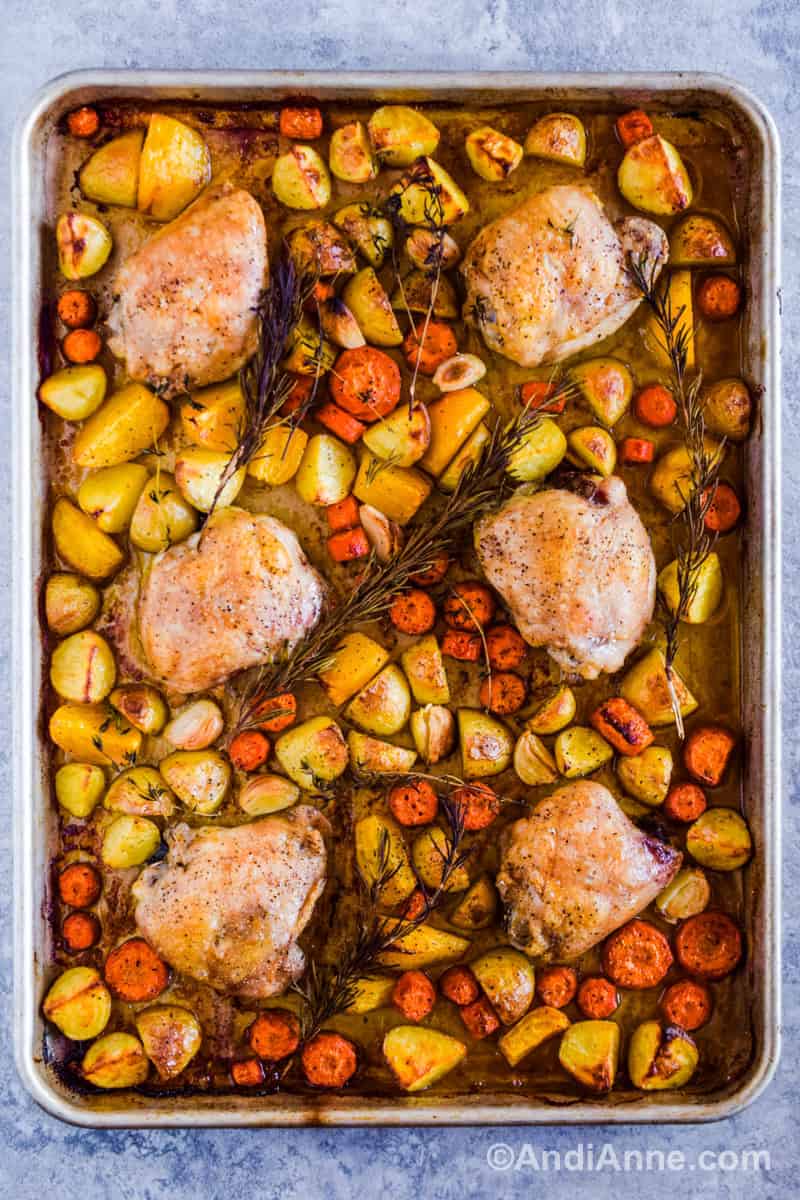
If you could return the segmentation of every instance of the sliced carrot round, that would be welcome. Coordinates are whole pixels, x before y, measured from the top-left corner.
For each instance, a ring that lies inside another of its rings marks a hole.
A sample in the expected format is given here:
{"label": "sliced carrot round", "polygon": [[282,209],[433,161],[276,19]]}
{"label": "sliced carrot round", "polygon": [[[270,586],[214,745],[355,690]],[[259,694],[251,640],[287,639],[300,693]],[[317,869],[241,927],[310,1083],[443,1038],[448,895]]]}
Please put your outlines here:
{"label": "sliced carrot round", "polygon": [[684,745],[683,756],[685,766],[690,775],[700,783],[710,787],[715,787],[721,784],[736,743],[735,736],[723,726],[702,725],[692,730]]}
{"label": "sliced carrot round", "polygon": [[80,289],[70,289],[59,296],[57,303],[57,311],[61,322],[70,329],[86,328],[93,323],[97,315],[97,308],[96,303],[91,293]]}
{"label": "sliced carrot round", "polygon": [[100,874],[94,866],[87,862],[74,862],[63,869],[60,873],[58,879],[58,891],[62,902],[76,908],[87,908],[92,906],[100,896],[102,888],[102,882]]}
{"label": "sliced carrot round", "polygon": [[239,734],[230,742],[229,753],[231,761],[235,767],[245,772],[255,771],[267,761],[270,751],[270,741],[264,734],[256,730],[249,730]]}
{"label": "sliced carrot round", "polygon": [[296,719],[297,703],[295,696],[291,693],[283,693],[262,702],[256,710],[254,715],[260,729],[267,733],[277,733],[291,726]]}
{"label": "sliced carrot round", "polygon": [[576,971],[572,968],[562,965],[548,966],[536,974],[536,991],[543,1004],[559,1009],[565,1007],[571,1002],[576,993],[578,984]]}
{"label": "sliced carrot round", "polygon": [[436,621],[436,607],[430,596],[422,589],[411,589],[398,596],[392,604],[389,614],[391,622],[400,632],[412,635],[422,635],[433,629]]}
{"label": "sliced carrot round", "polygon": [[582,1014],[589,1019],[600,1020],[609,1018],[617,1009],[620,1001],[616,986],[608,979],[602,976],[594,976],[583,979],[577,992],[577,1005]]}
{"label": "sliced carrot round", "polygon": [[742,292],[738,283],[729,276],[722,274],[708,276],[701,284],[697,293],[697,305],[702,315],[707,319],[715,322],[729,319],[736,315],[741,305]]}
{"label": "sliced carrot round", "polygon": [[517,630],[508,624],[500,624],[489,629],[486,634],[487,651],[490,665],[496,670],[512,670],[520,666],[525,657],[527,646],[524,640]]}
{"label": "sliced carrot round", "polygon": [[323,1031],[315,1036],[304,1046],[301,1057],[303,1070],[307,1080],[313,1086],[323,1088],[341,1088],[349,1081],[357,1069],[358,1061],[356,1049],[351,1041],[339,1034]]}
{"label": "sliced carrot round", "polygon": [[429,1015],[435,1004],[436,996],[434,985],[425,973],[419,970],[410,970],[403,973],[395,983],[391,998],[395,1007],[410,1021],[419,1022]]}
{"label": "sliced carrot round", "polygon": [[425,329],[424,322],[419,323],[417,330],[409,329],[403,342],[403,353],[412,372],[416,367],[422,374],[432,376],[440,365],[457,353],[457,342],[451,327],[443,322],[431,320]]}
{"label": "sliced carrot round", "polygon": [[709,988],[704,984],[695,980],[683,979],[669,986],[661,997],[660,1006],[667,1021],[671,1024],[677,1025],[689,1032],[696,1030],[707,1023],[712,1013],[713,1003]]}
{"label": "sliced carrot round", "polygon": [[337,359],[331,373],[329,386],[332,399],[343,409],[363,421],[373,422],[387,415],[395,408],[400,399],[401,387],[401,377],[399,367],[387,353],[370,346],[365,346],[356,349],[344,350]]}
{"label": "sliced carrot round", "polygon": [[496,1032],[500,1025],[499,1018],[487,997],[483,995],[471,1003],[460,1007],[459,1014],[471,1037],[477,1040],[481,1040]]}
{"label": "sliced carrot round", "polygon": [[450,559],[446,551],[435,556],[429,568],[412,576],[410,582],[421,587],[428,587],[433,586],[441,582],[447,573],[450,563]]}
{"label": "sliced carrot round", "polygon": [[105,980],[112,992],[121,999],[132,1003],[155,999],[169,984],[169,967],[143,938],[133,937],[116,947],[107,957],[104,968]]}
{"label": "sliced carrot round", "polygon": [[102,931],[100,923],[96,916],[92,913],[75,911],[68,915],[62,924],[62,936],[66,947],[70,952],[77,953],[88,949],[97,944],[100,939]]}
{"label": "sliced carrot round", "polygon": [[677,405],[671,391],[663,385],[657,384],[651,384],[641,389],[637,394],[634,401],[634,410],[637,417],[641,422],[655,428],[666,427],[673,423],[677,415]]}
{"label": "sliced carrot round", "polygon": [[525,681],[518,675],[512,672],[495,671],[488,675],[481,684],[479,696],[481,705],[497,715],[509,715],[518,711],[524,704],[527,691]]}
{"label": "sliced carrot round", "polygon": [[740,931],[732,919],[722,912],[705,910],[682,923],[675,936],[676,955],[681,966],[691,974],[710,980],[718,980],[732,972],[738,964],[742,956],[742,940]]}
{"label": "sliced carrot round", "polygon": [[238,1087],[257,1087],[264,1083],[265,1077],[264,1067],[258,1058],[250,1058],[235,1061],[231,1064],[230,1071],[232,1080]]}
{"label": "sliced carrot round", "polygon": [[478,626],[483,627],[490,624],[496,609],[496,602],[489,588],[485,585],[476,581],[466,581],[454,585],[444,602],[443,611],[445,622],[452,628],[469,632],[474,632]]}
{"label": "sliced carrot round", "polygon": [[458,661],[469,662],[476,662],[480,659],[482,650],[482,642],[479,634],[452,629],[447,631],[442,639],[441,648],[443,655],[450,657]]}
{"label": "sliced carrot round", "polygon": [[90,138],[100,129],[100,118],[97,110],[89,106],[84,106],[69,113],[67,117],[67,126],[69,131],[73,136],[81,138]]}
{"label": "sliced carrot round", "polygon": [[413,891],[404,905],[402,911],[403,918],[408,921],[415,921],[423,915],[427,909],[427,903],[426,898],[422,890],[418,888]]}
{"label": "sliced carrot round", "polygon": [[390,810],[397,821],[407,827],[430,824],[435,818],[438,810],[438,797],[432,785],[427,780],[418,780],[413,782],[395,785],[390,791],[388,801]]}
{"label": "sliced carrot round", "polygon": [[301,1033],[299,1020],[292,1012],[282,1009],[271,1009],[261,1012],[250,1026],[247,1034],[250,1047],[260,1058],[270,1061],[278,1061],[294,1053],[300,1042]]}
{"label": "sliced carrot round", "polygon": [[93,362],[98,356],[102,349],[102,340],[94,329],[78,328],[70,331],[62,341],[62,350],[65,357],[70,363],[79,365]]}
{"label": "sliced carrot round", "polygon": [[617,986],[633,989],[643,989],[656,986],[663,979],[673,962],[673,956],[667,939],[655,926],[637,917],[612,933],[605,943],[602,955],[604,971]]}
{"label": "sliced carrot round", "polygon": [[664,802],[663,811],[668,817],[681,822],[690,823],[697,819],[706,810],[707,800],[704,792],[697,784],[686,782],[675,785],[671,788]]}
{"label": "sliced carrot round", "polygon": [[475,783],[456,788],[451,795],[451,803],[461,810],[464,828],[468,832],[478,831],[489,826],[496,818],[500,811],[501,805],[500,799],[488,785]]}
{"label": "sliced carrot round", "polygon": [[[732,486],[724,482],[719,482],[716,486],[712,497],[705,513],[704,523],[711,532],[722,534],[730,532],[739,522],[742,510],[741,505],[735,490]],[[703,497],[704,503],[708,494],[704,492]]]}
{"label": "sliced carrot round", "polygon": [[444,997],[460,1007],[470,1004],[476,1000],[480,994],[480,988],[474,975],[468,967],[456,965],[447,969],[439,979],[439,987]]}

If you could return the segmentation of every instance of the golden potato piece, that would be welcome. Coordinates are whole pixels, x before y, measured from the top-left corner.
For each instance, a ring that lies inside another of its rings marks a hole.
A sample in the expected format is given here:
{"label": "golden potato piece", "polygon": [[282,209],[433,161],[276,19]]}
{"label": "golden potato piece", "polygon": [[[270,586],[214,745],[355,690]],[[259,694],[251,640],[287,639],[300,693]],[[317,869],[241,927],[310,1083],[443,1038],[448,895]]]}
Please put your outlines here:
{"label": "golden potato piece", "polygon": [[101,530],[96,523],[68,500],[64,498],[57,501],[53,511],[52,522],[53,535],[57,552],[63,560],[92,580],[102,581],[107,579],[119,570],[124,560],[123,553],[115,541]]}
{"label": "golden potato piece", "polygon": [[568,1028],[570,1024],[569,1019],[563,1011],[547,1005],[541,1005],[525,1015],[519,1022],[501,1036],[497,1046],[511,1067],[517,1066],[519,1062],[545,1042]]}
{"label": "golden potato piece", "polygon": [[160,844],[161,838],[159,827],[147,818],[129,814],[121,814],[105,830],[101,851],[101,857],[106,866],[116,870],[125,870],[142,865],[151,857]]}
{"label": "golden potato piece", "polygon": [[363,122],[353,121],[335,130],[331,136],[329,152],[329,163],[332,174],[343,181],[353,183],[366,183],[377,176],[378,169],[369,136]]}
{"label": "golden potato piece", "polygon": [[84,1056],[81,1066],[83,1077],[89,1082],[102,1089],[130,1088],[144,1082],[149,1072],[148,1060],[141,1042],[133,1035],[122,1031],[103,1036],[91,1046]]}
{"label": "golden potato piece", "polygon": [[380,162],[392,167],[410,166],[417,158],[434,153],[438,145],[440,136],[438,129],[423,113],[404,105],[388,105],[379,108],[374,112],[368,124],[369,138]]}
{"label": "golden potato piece", "polygon": [[202,1034],[200,1023],[194,1013],[181,1005],[155,1005],[136,1014],[136,1028],[147,1056],[154,1065],[162,1081],[172,1079],[181,1073],[200,1049]]}
{"label": "golden potato piece", "polygon": [[198,522],[197,512],[184,498],[177,487],[173,476],[164,471],[150,477],[141,493],[130,524],[129,537],[132,544],[141,550],[155,554],[188,537],[196,530]]}
{"label": "golden potato piece", "polygon": [[671,215],[689,208],[693,197],[692,187],[687,170],[677,149],[660,135],[655,134],[635,143],[627,150],[618,171],[618,185],[623,195],[633,207],[641,211],[657,215]]}
{"label": "golden potato piece", "polygon": [[224,508],[234,503],[244,483],[247,472],[245,466],[230,472],[231,454],[210,450],[203,447],[188,447],[180,452],[175,460],[175,480],[185,500],[200,512],[209,513],[214,508]]}
{"label": "golden potato piece", "polygon": [[395,663],[388,665],[351,700],[345,712],[345,718],[367,732],[379,735],[391,735],[399,732],[407,723],[411,708],[410,692],[404,674]]}
{"label": "golden potato piece", "polygon": [[673,767],[672,754],[667,747],[650,745],[639,755],[621,757],[617,764],[617,774],[622,785],[628,794],[650,807],[657,807],[663,803],[668,793]]}
{"label": "golden potato piece", "polygon": [[205,815],[215,813],[225,799],[231,780],[231,767],[227,760],[217,751],[206,749],[202,750],[177,751],[160,761],[159,769],[166,782],[181,802],[194,811]]}
{"label": "golden potato piece", "polygon": [[604,1020],[590,1020],[575,1022],[564,1031],[559,1048],[559,1062],[583,1087],[594,1092],[605,1092],[610,1090],[614,1082],[618,1065],[620,1044],[620,1028],[615,1022]]}
{"label": "golden potato piece", "polygon": [[131,765],[135,762],[141,746],[141,733],[132,727],[118,714],[105,704],[82,704],[70,702],[60,706],[52,715],[49,725],[49,734],[54,743],[70,755],[85,762],[102,766],[114,765],[120,768]]}
{"label": "golden potato piece", "polygon": [[333,216],[333,222],[336,227],[342,230],[371,266],[378,269],[382,266],[386,256],[394,241],[394,233],[391,221],[364,201],[344,206]]}
{"label": "golden potato piece", "polygon": [[339,726],[331,717],[317,716],[299,724],[281,735],[276,741],[274,749],[276,758],[288,776],[304,790],[314,791],[322,784],[331,782],[343,773],[349,762],[348,749]]}
{"label": "golden potato piece", "polygon": [[60,805],[73,816],[83,820],[89,817],[102,797],[105,786],[105,774],[99,766],[80,762],[70,762],[59,768],[56,773],[54,785],[57,799]]}
{"label": "golden potato piece", "polygon": [[390,202],[396,205],[399,217],[409,225],[435,226],[439,227],[449,225],[470,211],[470,205],[467,196],[442,166],[432,158],[425,157],[417,160],[411,168],[390,192]]}
{"label": "golden potato piece", "polygon": [[388,297],[381,283],[372,267],[366,267],[355,274],[346,284],[342,294],[343,301],[352,313],[363,335],[370,344],[382,347],[390,347],[400,345],[403,339],[401,331]]}
{"label": "golden potato piece", "polygon": [[555,758],[559,771],[567,778],[581,778],[590,774],[599,769],[613,758],[613,749],[598,732],[588,727],[575,725],[565,729],[557,736],[554,747]]}
{"label": "golden potato piece", "polygon": [[385,1035],[383,1043],[383,1053],[400,1086],[408,1093],[416,1093],[432,1085],[457,1066],[466,1057],[467,1049],[465,1044],[450,1036],[436,1030],[416,1025],[401,1025],[393,1028]]}
{"label": "golden potato piece", "polygon": [[158,221],[167,222],[173,219],[198,196],[211,180],[211,162],[209,150],[203,137],[196,131],[177,119],[161,114],[152,114],[141,154],[137,199],[138,210]]}
{"label": "golden potato piece", "polygon": [[81,1041],[95,1037],[105,1028],[111,1013],[111,997],[97,970],[91,967],[82,966],[69,969],[62,973],[49,989],[43,1004],[44,1016],[72,1040]]}
{"label": "golden potato piece", "polygon": [[331,197],[331,182],[327,167],[317,151],[310,146],[293,144],[287,152],[276,159],[272,176],[273,191],[277,199],[289,208],[301,210],[311,210],[325,207]]}
{"label": "golden potato piece", "polygon": [[[620,695],[635,707],[650,725],[659,726],[672,724],[675,720],[666,676],[664,655],[658,648],[654,648],[635,663],[624,676],[620,688]],[[686,717],[697,709],[698,703],[673,667],[673,683],[682,715]]]}
{"label": "golden potato piece", "polygon": [[180,412],[183,431],[188,440],[196,445],[220,452],[232,452],[236,449],[244,420],[245,402],[239,379],[234,379],[221,384],[212,385],[192,393],[189,399],[182,404]]}
{"label": "golden potato piece", "polygon": [[70,212],[59,217],[56,228],[56,238],[60,269],[65,278],[74,281],[87,278],[96,273],[105,265],[112,248],[112,238],[110,232],[100,220],[84,213]]}
{"label": "golden potato piece", "polygon": [[523,953],[510,947],[504,946],[487,952],[469,964],[472,971],[502,1022],[507,1025],[514,1025],[527,1011],[533,1002],[535,986],[535,975],[533,965]]}
{"label": "golden potato piece", "polygon": [[494,884],[485,874],[475,881],[450,914],[449,921],[458,928],[473,931],[485,928],[492,924],[498,908],[498,897]]}
{"label": "golden potato piece", "polygon": [[616,466],[617,454],[614,439],[606,430],[597,426],[584,426],[571,431],[566,439],[571,459],[579,465],[606,478],[612,475]]}
{"label": "golden potato piece", "polygon": [[468,134],[465,143],[466,153],[475,172],[483,179],[491,182],[504,180],[519,166],[523,156],[523,147],[513,139],[489,126],[483,126]]}
{"label": "golden potato piece", "polygon": [[[449,846],[448,835],[439,826],[431,826],[418,834],[414,840],[411,853],[412,860],[417,876],[428,889],[433,890],[442,886],[444,864]],[[468,871],[462,864],[450,873],[445,888],[449,892],[463,891],[470,883]]]}
{"label": "golden potato piece", "polygon": [[99,634],[92,630],[84,630],[68,637],[57,646],[52,655],[50,666],[50,680],[57,693],[66,700],[90,704],[99,703],[112,691],[116,677],[116,668],[113,653],[107,641]]}
{"label": "golden potato piece", "polygon": [[698,867],[686,867],[681,869],[656,898],[654,903],[657,910],[665,920],[672,924],[676,924],[702,912],[707,908],[711,898],[711,888],[705,873]]}
{"label": "golden potato piece", "polygon": [[364,504],[372,505],[379,510],[390,520],[402,526],[412,518],[430,494],[433,485],[426,476],[414,468],[404,468],[383,462],[367,452],[362,457],[353,489],[356,498]]}
{"label": "golden potato piece", "polygon": [[571,377],[577,384],[584,399],[595,417],[604,425],[610,428],[623,416],[629,407],[633,390],[633,379],[627,366],[618,359],[611,357],[600,357],[588,360],[572,368]]}
{"label": "golden potato piece", "polygon": [[577,116],[567,113],[557,112],[545,116],[536,121],[529,131],[524,144],[524,154],[566,164],[581,167],[585,164],[586,152],[586,136],[584,126]]}
{"label": "golden potato piece", "polygon": [[752,855],[752,839],[747,823],[741,815],[733,809],[719,806],[707,809],[689,828],[686,843],[689,854],[701,865],[716,871],[733,871],[745,865]]}
{"label": "golden potato piece", "polygon": [[703,413],[707,428],[711,433],[734,442],[740,442],[746,440],[750,433],[753,407],[751,394],[745,382],[738,378],[725,378],[705,388],[702,393]]}
{"label": "golden potato piece", "polygon": [[348,700],[379,672],[389,659],[388,651],[373,639],[359,632],[351,632],[346,635],[335,651],[331,665],[319,675],[320,682],[325,689],[332,704],[337,707]]}
{"label": "golden potato piece", "polygon": [[97,411],[92,414],[79,431],[73,446],[73,461],[80,467],[97,469],[127,462],[155,446],[170,422],[170,410],[166,403],[145,385],[131,382],[112,394]]}
{"label": "golden potato piece", "polygon": [[77,575],[64,572],[57,572],[48,579],[45,590],[45,615],[48,626],[56,635],[63,636],[75,633],[92,623],[98,613],[101,601],[99,592],[91,583]]}
{"label": "golden potato piece", "polygon": [[110,705],[123,715],[128,722],[145,734],[159,734],[168,720],[169,711],[161,693],[152,685],[137,683],[129,683],[114,689],[109,698]]}
{"label": "golden potato piece", "polygon": [[[469,947],[469,940],[423,923],[397,939],[392,946],[380,954],[380,962],[385,965],[403,970],[422,968],[444,961],[460,958]],[[388,918],[384,925],[390,933],[397,925],[395,918]]]}
{"label": "golden potato piece", "polygon": [[266,430],[260,446],[253,460],[248,464],[247,473],[259,482],[274,487],[280,486],[295,477],[302,461],[309,439],[308,433],[299,428],[293,430],[282,424],[277,424]]}
{"label": "golden potato piece", "polygon": [[85,420],[101,405],[106,395],[107,381],[103,367],[95,363],[84,365],[67,367],[51,375],[40,385],[38,394],[40,401],[64,420],[75,421]]}
{"label": "golden potato piece", "polygon": [[669,261],[673,267],[731,266],[735,264],[736,254],[733,241],[728,231],[717,218],[704,214],[692,213],[681,220],[671,232]]}
{"label": "golden potato piece", "polygon": [[[713,616],[722,599],[724,588],[724,580],[718,553],[711,551],[692,575],[692,593],[680,619],[690,624],[702,624]],[[662,569],[658,576],[658,588],[664,602],[670,612],[675,614],[680,604],[679,573],[679,561],[675,559]]]}
{"label": "golden potato piece", "polygon": [[113,139],[94,152],[80,170],[78,180],[82,192],[89,199],[97,203],[135,208],[137,203],[140,158],[145,135],[143,130],[135,129]]}
{"label": "golden potato piece", "polygon": [[376,773],[405,773],[410,770],[417,758],[416,751],[392,744],[354,730],[348,734],[347,743],[350,759],[354,770],[367,774]]}
{"label": "golden potato piece", "polygon": [[687,1032],[675,1026],[663,1027],[659,1021],[653,1020],[641,1023],[632,1035],[628,1050],[628,1072],[633,1086],[645,1090],[659,1090],[681,1087],[688,1083],[697,1066],[699,1055],[696,1045]]}
{"label": "golden potato piece", "polygon": [[416,702],[420,704],[447,704],[450,699],[450,691],[442,653],[435,635],[429,635],[420,639],[407,648],[401,655],[401,662],[411,687]]}
{"label": "golden potato piece", "polygon": [[148,468],[136,463],[125,463],[101,469],[86,477],[78,490],[78,503],[82,510],[96,521],[99,528],[105,533],[122,533],[129,525],[139,497],[148,477]]}
{"label": "golden potato piece", "polygon": [[522,439],[509,458],[508,473],[519,482],[537,482],[543,479],[557,467],[567,453],[567,439],[555,420],[543,417]]}
{"label": "golden potato piece", "polygon": [[385,872],[388,878],[380,893],[380,902],[387,907],[393,907],[407,898],[416,886],[417,880],[409,860],[402,835],[395,823],[388,818],[373,814],[359,820],[355,827],[355,849],[357,869],[368,889],[374,885],[381,874]]}
{"label": "golden potato piece", "polygon": [[465,779],[481,778],[498,774],[508,767],[512,759],[514,740],[508,728],[498,720],[478,709],[459,708],[457,715],[459,730],[463,775]]}

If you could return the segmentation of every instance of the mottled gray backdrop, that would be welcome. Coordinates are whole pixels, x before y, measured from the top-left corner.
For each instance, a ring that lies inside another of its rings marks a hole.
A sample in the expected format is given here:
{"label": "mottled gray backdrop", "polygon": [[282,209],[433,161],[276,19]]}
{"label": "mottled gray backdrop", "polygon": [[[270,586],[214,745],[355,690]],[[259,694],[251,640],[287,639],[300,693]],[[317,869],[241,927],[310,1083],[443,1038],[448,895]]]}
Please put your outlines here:
{"label": "mottled gray backdrop", "polygon": [[[0,122],[4,147],[0,162],[0,195],[8,198],[9,134],[16,113],[39,84],[70,69],[96,67],[369,68],[591,70],[707,70],[729,74],[753,88],[771,109],[782,131],[784,162],[784,266],[785,604],[786,772],[784,836],[787,857],[784,1063],[771,1087],[750,1110],[727,1123],[695,1128],[627,1129],[454,1130],[90,1132],[62,1125],[37,1109],[17,1081],[10,1042],[11,944],[11,873],[7,857],[3,863],[0,926],[0,1031],[0,1199],[95,1200],[100,1197],[255,1200],[270,1197],[455,1198],[546,1194],[556,1200],[579,1191],[605,1200],[619,1194],[649,1197],[786,1197],[800,1195],[798,1136],[798,876],[800,831],[797,728],[800,717],[800,631],[796,618],[800,565],[796,487],[800,496],[800,319],[797,312],[800,241],[794,222],[800,218],[800,8],[795,0],[574,0],[408,0],[292,0],[12,0],[3,0],[0,30]],[[537,1171],[518,1155],[526,1140],[534,1150],[600,1147],[708,1150],[767,1148],[772,1168],[750,1173],[703,1172],[591,1173]],[[0,811],[6,819],[11,808],[8,717],[15,690],[9,676],[8,638],[4,636],[0,706]],[[8,519],[0,522],[3,632],[9,629],[6,565],[10,556]],[[498,1141],[513,1146],[519,1170],[492,1171],[486,1153]],[[8,288],[0,293],[0,351],[10,345]],[[8,390],[0,381],[0,440],[9,449]],[[8,513],[9,468],[7,456],[0,479],[0,511]],[[0,230],[4,263],[9,261],[7,219]],[[10,849],[8,819],[2,821],[3,851]]]}

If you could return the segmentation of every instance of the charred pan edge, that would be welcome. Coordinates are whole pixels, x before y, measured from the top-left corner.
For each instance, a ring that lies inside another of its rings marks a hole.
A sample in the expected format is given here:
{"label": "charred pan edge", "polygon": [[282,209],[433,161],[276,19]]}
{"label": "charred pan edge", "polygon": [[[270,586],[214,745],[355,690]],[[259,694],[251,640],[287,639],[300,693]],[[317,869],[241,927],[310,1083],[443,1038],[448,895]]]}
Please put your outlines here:
{"label": "charred pan edge", "polygon": [[[780,176],[778,132],[768,111],[752,93],[729,78],[703,73],[616,74],[255,72],[249,71],[172,72],[166,71],[80,71],[56,78],[37,93],[16,129],[14,160],[14,288],[13,321],[14,503],[13,676],[18,693],[14,713],[15,1056],[20,1076],[33,1097],[48,1113],[73,1124],[91,1127],[192,1126],[591,1124],[698,1122],[727,1118],[751,1103],[767,1086],[778,1062],[780,1009],[780,617]],[[48,134],[67,110],[103,97],[155,97],[220,103],[279,99],[311,92],[321,100],[367,98],[382,102],[429,98],[443,103],[546,99],[561,106],[568,101],[676,107],[720,106],[733,116],[751,156],[747,214],[752,315],[745,328],[746,368],[772,405],[761,413],[760,437],[747,445],[751,531],[746,546],[742,579],[747,627],[742,629],[742,720],[749,746],[745,783],[759,855],[744,877],[748,900],[749,981],[757,1045],[746,1074],[714,1097],[686,1096],[678,1103],[664,1093],[640,1099],[562,1100],[545,1096],[524,1103],[441,1094],[388,1100],[351,1097],[193,1097],[159,1102],[137,1094],[99,1096],[84,1104],[60,1090],[41,1058],[40,973],[47,956],[43,890],[51,812],[39,718],[41,675],[36,593],[43,548],[42,515],[45,496],[38,467],[41,432],[36,411],[38,299],[42,254],[39,214],[44,210],[46,187],[40,156]]]}

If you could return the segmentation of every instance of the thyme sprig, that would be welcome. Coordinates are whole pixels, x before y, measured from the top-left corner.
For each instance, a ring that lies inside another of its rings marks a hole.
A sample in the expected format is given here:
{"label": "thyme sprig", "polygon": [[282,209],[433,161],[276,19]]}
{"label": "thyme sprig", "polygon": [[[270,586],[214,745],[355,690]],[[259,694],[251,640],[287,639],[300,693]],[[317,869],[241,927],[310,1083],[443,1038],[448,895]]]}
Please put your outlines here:
{"label": "thyme sprig", "polygon": [[477,461],[465,468],[454,491],[430,518],[411,526],[405,544],[391,560],[381,564],[371,555],[354,586],[327,611],[314,629],[291,650],[270,666],[260,669],[254,684],[252,672],[239,679],[239,717],[237,729],[242,729],[253,723],[257,710],[271,697],[288,691],[315,678],[330,666],[333,654],[346,631],[357,625],[377,620],[386,614],[396,596],[408,586],[413,576],[431,569],[437,559],[481,513],[497,504],[503,493],[506,471],[514,454],[543,418],[527,405],[506,422],[496,424]]}
{"label": "thyme sprig", "polygon": [[302,1041],[308,1041],[334,1016],[348,1008],[356,998],[359,981],[376,973],[381,955],[393,947],[427,920],[447,896],[449,880],[466,862],[470,850],[464,848],[464,809],[444,795],[440,800],[440,809],[448,825],[445,843],[441,850],[442,868],[439,882],[434,889],[417,880],[423,903],[418,913],[410,917],[388,917],[381,912],[382,894],[398,868],[390,864],[390,844],[388,832],[385,828],[380,835],[374,879],[367,885],[362,882],[364,905],[356,924],[352,940],[334,963],[319,963],[312,958],[302,979],[292,986],[303,1002]]}
{"label": "thyme sprig", "polygon": [[669,288],[657,287],[658,264],[645,253],[639,256],[629,255],[628,272],[650,309],[661,332],[670,362],[674,394],[689,460],[688,487],[675,484],[684,503],[673,529],[673,549],[677,563],[677,602],[673,611],[661,600],[665,641],[665,669],[671,704],[679,738],[684,739],[685,730],[675,683],[675,662],[680,644],[680,623],[685,620],[697,591],[701,570],[716,542],[706,528],[705,519],[714,498],[724,455],[725,438],[711,449],[707,443],[705,420],[700,395],[702,378],[699,371],[690,377],[688,362],[692,331],[688,323],[683,321],[685,306],[673,307]]}

